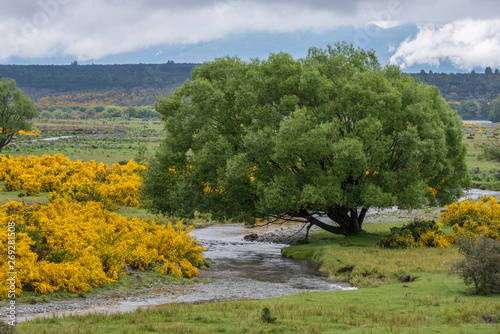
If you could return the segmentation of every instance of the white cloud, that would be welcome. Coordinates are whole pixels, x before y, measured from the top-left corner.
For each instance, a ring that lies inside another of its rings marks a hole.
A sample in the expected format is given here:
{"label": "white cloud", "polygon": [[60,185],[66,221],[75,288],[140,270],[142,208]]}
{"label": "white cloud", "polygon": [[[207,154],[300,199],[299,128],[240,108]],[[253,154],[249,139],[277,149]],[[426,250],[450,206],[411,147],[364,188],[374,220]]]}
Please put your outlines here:
{"label": "white cloud", "polygon": [[398,24],[422,22],[449,22],[467,17],[492,20],[500,10],[500,2],[491,0],[423,0],[419,1],[399,0],[311,0],[307,1],[297,0],[182,0],[17,0],[3,3],[0,15],[0,60],[11,57],[33,58],[70,55],[79,60],[99,59],[107,56],[163,44],[186,45],[212,41],[236,32],[258,31],[267,32],[291,32],[303,30],[323,31],[341,26],[355,26],[363,28],[369,23],[374,23],[383,28],[393,27]]}
{"label": "white cloud", "polygon": [[429,64],[437,66],[444,62],[448,62],[458,68],[470,70],[476,67],[500,66],[500,19],[478,20],[467,19],[452,22],[438,27],[427,25],[419,27],[419,31],[415,38],[410,40],[408,39],[401,43],[390,60],[391,63],[400,65],[402,68],[414,65],[423,64]]}

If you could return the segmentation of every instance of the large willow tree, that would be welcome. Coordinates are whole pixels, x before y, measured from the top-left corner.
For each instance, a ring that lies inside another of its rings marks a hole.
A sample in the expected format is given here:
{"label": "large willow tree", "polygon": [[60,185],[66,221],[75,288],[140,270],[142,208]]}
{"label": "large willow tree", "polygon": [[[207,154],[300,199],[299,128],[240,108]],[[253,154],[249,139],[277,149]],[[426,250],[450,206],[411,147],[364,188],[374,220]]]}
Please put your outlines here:
{"label": "large willow tree", "polygon": [[165,123],[167,135],[151,164],[142,190],[152,210],[159,213],[191,216],[196,212],[212,214],[214,218],[253,222],[257,219],[299,218],[334,233],[349,235],[359,233],[368,208],[383,208],[396,205],[409,208],[434,203],[448,203],[456,199],[468,184],[461,119],[447,104],[436,87],[420,84],[394,66],[381,67],[374,54],[344,43],[325,49],[311,48],[306,58],[296,60],[286,53],[272,54],[267,60],[246,62],[236,58],[220,58],[195,68],[189,81],[168,97],[157,99],[156,108]]}

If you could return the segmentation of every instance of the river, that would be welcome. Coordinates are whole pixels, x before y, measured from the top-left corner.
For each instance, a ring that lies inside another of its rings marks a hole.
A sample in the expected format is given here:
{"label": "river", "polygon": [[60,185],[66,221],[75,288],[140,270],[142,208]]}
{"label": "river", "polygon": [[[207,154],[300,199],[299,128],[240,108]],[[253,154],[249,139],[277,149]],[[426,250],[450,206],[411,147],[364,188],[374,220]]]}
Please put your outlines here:
{"label": "river", "polygon": [[217,224],[206,228],[194,230],[193,233],[206,249],[203,255],[215,261],[211,268],[209,281],[197,284],[161,290],[153,290],[136,294],[117,294],[115,298],[93,298],[52,301],[48,303],[26,304],[17,305],[17,321],[23,321],[41,317],[60,316],[74,314],[83,314],[93,312],[105,313],[126,312],[142,307],[183,302],[192,302],[215,301],[242,299],[261,299],[301,293],[305,291],[317,291],[350,290],[355,289],[345,283],[327,278],[319,273],[317,265],[307,260],[295,260],[281,256],[281,248],[288,245],[244,241],[243,236],[247,234],[264,232],[263,227],[259,230],[246,228],[243,224]]}

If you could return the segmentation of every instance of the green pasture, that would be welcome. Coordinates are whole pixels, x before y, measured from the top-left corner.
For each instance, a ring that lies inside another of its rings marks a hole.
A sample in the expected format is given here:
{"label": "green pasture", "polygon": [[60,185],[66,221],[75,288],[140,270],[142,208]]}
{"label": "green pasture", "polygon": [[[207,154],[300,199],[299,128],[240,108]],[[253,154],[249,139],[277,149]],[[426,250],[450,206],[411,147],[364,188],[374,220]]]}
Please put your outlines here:
{"label": "green pasture", "polygon": [[487,190],[500,190],[500,165],[480,158],[484,147],[500,143],[499,139],[496,139],[494,135],[495,134],[500,132],[500,125],[496,123],[492,124],[465,124],[463,129],[464,131],[463,140],[467,148],[466,162],[469,169],[474,186]]}
{"label": "green pasture", "polygon": [[[134,119],[130,120],[108,120],[104,121],[98,120],[58,121],[41,121],[35,122],[35,128],[50,128],[43,131],[41,137],[22,136],[3,150],[2,154],[15,157],[32,155],[39,156],[46,154],[53,155],[59,153],[73,160],[81,160],[85,162],[92,160],[112,165],[112,164],[138,158],[141,153],[146,157],[152,155],[164,136],[162,123],[158,120],[146,120]],[[58,137],[63,136],[79,136],[75,139],[71,138],[54,141],[47,141],[27,142],[31,140]]]}

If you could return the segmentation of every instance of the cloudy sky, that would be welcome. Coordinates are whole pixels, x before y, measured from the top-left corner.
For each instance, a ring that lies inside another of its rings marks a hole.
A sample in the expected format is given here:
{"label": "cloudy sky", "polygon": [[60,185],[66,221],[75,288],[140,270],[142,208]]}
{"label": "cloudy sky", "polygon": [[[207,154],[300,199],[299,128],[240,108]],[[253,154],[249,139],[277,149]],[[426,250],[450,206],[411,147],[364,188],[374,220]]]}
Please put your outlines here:
{"label": "cloudy sky", "polygon": [[[305,32],[321,34],[347,27],[354,29],[357,33],[351,41],[363,47],[367,40],[374,39],[382,31],[411,25],[415,27],[415,33],[400,39],[389,40],[384,46],[390,54],[390,62],[398,64],[403,68],[416,65],[437,66],[444,62],[451,63],[454,67],[467,70],[489,66],[495,68],[500,67],[500,2],[496,0],[425,0],[421,1],[399,0],[310,0],[306,1],[292,0],[184,0],[180,1],[168,0],[18,0],[14,1],[0,0],[0,63],[13,63],[15,59],[27,59],[33,63],[67,57],[83,62],[94,62],[127,53],[157,48],[157,53],[168,53],[168,48],[190,48],[216,42],[229,36],[246,36],[253,33],[266,34],[286,34],[290,36]],[[382,30],[373,29],[375,23]],[[211,59],[196,59],[200,62]]]}

